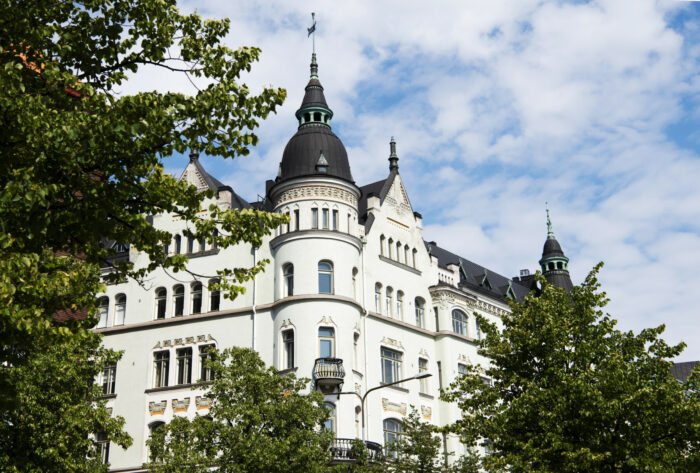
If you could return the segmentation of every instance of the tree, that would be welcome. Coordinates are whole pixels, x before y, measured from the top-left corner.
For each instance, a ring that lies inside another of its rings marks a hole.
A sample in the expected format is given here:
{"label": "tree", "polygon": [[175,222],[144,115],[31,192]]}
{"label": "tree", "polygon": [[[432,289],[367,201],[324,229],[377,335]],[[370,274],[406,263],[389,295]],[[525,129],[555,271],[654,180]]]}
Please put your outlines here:
{"label": "tree", "polygon": [[[130,277],[138,279],[159,266],[185,271],[187,256],[165,254],[171,235],[150,225],[147,215],[170,212],[189,224],[188,236],[224,247],[244,242],[255,246],[286,218],[251,209],[235,211],[209,206],[205,215],[198,213],[211,192],[202,193],[164,173],[163,164],[173,153],[192,148],[226,158],[247,154],[257,142],[253,129],[283,102],[285,90],[266,88],[256,96],[238,79],[261,54],[258,48],[243,47],[235,51],[221,44],[229,29],[228,20],[203,20],[196,14],[180,14],[173,0],[104,0],[46,1],[0,0],[0,218],[0,417],[6,422],[17,417],[24,394],[35,387],[19,373],[50,347],[65,346],[67,356],[79,342],[96,353],[95,334],[91,332],[97,310],[95,295],[102,290],[99,265],[112,267],[105,277],[108,282]],[[201,85],[193,94],[151,91],[125,96],[119,88],[144,66],[156,68],[163,74],[183,74]],[[219,273],[219,286],[229,298],[243,291],[242,284],[264,268],[265,260],[251,268],[229,268]],[[150,264],[136,268],[127,261],[114,259],[116,246],[104,242],[128,244],[149,256]],[[76,426],[58,422],[49,436],[59,442],[83,431],[89,416],[82,416],[86,423]],[[66,443],[82,449],[73,456],[89,456],[88,443]],[[17,425],[4,423],[0,432],[11,436]],[[81,371],[84,386],[90,381],[90,371]],[[102,425],[115,443],[123,441]]]}
{"label": "tree", "polygon": [[390,454],[387,459],[391,467],[392,471],[404,473],[436,473],[440,471],[443,465],[440,453],[441,442],[440,437],[436,435],[437,429],[434,425],[421,421],[417,411],[413,409],[403,421],[403,432],[399,439],[386,447],[390,450]]}
{"label": "tree", "polygon": [[145,466],[153,473],[191,473],[208,472],[215,467],[218,472],[247,473],[279,471],[309,473],[326,471],[330,458],[328,449],[333,433],[320,428],[329,414],[323,403],[323,396],[317,390],[305,395],[301,392],[308,386],[308,379],[297,379],[292,375],[278,375],[274,368],[267,368],[255,351],[234,347],[215,354],[206,363],[214,375],[206,396],[212,401],[208,416],[198,416],[191,420],[183,417],[177,417],[156,431],[148,442],[151,453],[151,463]]}
{"label": "tree", "polygon": [[[542,288],[541,294],[530,293],[522,303],[511,302],[511,312],[502,317],[502,332],[477,315],[486,335],[478,352],[492,361],[483,373],[478,366],[470,366],[467,374],[454,383],[443,399],[456,402],[466,414],[450,428],[471,446],[488,444],[491,452],[482,462],[487,471],[532,472],[688,472],[697,466],[700,435],[700,372],[696,371],[685,385],[680,385],[670,374],[671,359],[681,353],[684,345],[668,346],[660,337],[665,327],[646,329],[637,334],[615,330],[616,321],[602,311],[608,301],[596,278],[602,262],[588,276],[584,282],[569,293],[549,285],[543,277],[537,276]],[[493,381],[485,384],[483,376]]]}

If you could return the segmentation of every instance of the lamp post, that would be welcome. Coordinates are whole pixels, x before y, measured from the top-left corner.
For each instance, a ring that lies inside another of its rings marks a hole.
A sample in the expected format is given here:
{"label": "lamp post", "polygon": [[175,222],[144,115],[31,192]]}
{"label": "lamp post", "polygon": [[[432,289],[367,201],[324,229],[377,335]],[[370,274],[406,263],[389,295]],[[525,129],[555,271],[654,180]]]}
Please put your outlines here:
{"label": "lamp post", "polygon": [[368,395],[373,391],[398,384],[415,379],[423,379],[432,376],[432,373],[426,372],[411,377],[402,379],[394,382],[384,384],[368,389],[362,397],[359,393],[353,391],[343,392],[338,393],[338,396],[342,394],[354,394],[360,399],[361,403],[361,413],[360,411],[362,422],[362,438],[363,442],[366,441],[365,414],[364,403]]}

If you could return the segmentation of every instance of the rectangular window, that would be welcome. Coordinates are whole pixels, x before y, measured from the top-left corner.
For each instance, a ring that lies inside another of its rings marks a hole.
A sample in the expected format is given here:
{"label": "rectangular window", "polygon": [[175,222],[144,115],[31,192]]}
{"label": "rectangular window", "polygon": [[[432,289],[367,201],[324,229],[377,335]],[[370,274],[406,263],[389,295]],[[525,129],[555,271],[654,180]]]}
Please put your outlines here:
{"label": "rectangular window", "polygon": [[102,375],[102,393],[106,395],[115,393],[116,364],[111,364],[109,365],[105,365]]}
{"label": "rectangular window", "polygon": [[435,324],[435,330],[436,332],[440,330],[439,327],[438,309],[439,308],[435,307],[433,308],[434,312]]}
{"label": "rectangular window", "polygon": [[199,251],[202,252],[206,250],[206,242],[204,241],[199,241]]}
{"label": "rectangular window", "polygon": [[459,363],[458,363],[457,367],[458,375],[461,376],[466,375],[467,373],[467,367],[465,364]]}
{"label": "rectangular window", "polygon": [[210,311],[219,311],[220,307],[220,290],[217,288],[210,291]]}
{"label": "rectangular window", "polygon": [[182,348],[176,351],[178,375],[177,376],[177,384],[190,384],[192,377],[192,347]]}
{"label": "rectangular window", "polygon": [[282,363],[283,369],[290,369],[294,368],[294,330],[285,330],[282,332],[283,354],[283,358]]}
{"label": "rectangular window", "polygon": [[202,305],[202,284],[198,284],[192,287],[192,314],[197,314],[201,313]]}
{"label": "rectangular window", "polygon": [[347,229],[348,233],[351,233],[351,214],[348,214],[347,217]]}
{"label": "rectangular window", "polygon": [[289,212],[286,212],[285,215],[289,220],[285,225],[284,223],[284,231],[285,233],[289,232],[291,227],[290,225],[291,221],[291,217]]}
{"label": "rectangular window", "polygon": [[329,210],[327,209],[322,209],[322,228],[324,229],[328,229],[329,227]]}
{"label": "rectangular window", "polygon": [[416,303],[416,323],[417,327],[421,328],[425,328],[424,308],[422,305],[418,305],[418,303]]}
{"label": "rectangular window", "polygon": [[296,209],[294,211],[294,229],[295,231],[299,231],[300,227],[299,226],[299,211],[300,210]]}
{"label": "rectangular window", "polygon": [[338,210],[333,210],[332,217],[332,229],[337,231],[338,230],[339,222],[339,214]]}
{"label": "rectangular window", "polygon": [[170,354],[168,350],[164,351],[154,352],[154,381],[153,386],[157,388],[158,387],[164,387],[168,386],[169,368],[169,358]]}
{"label": "rectangular window", "polygon": [[318,229],[318,209],[316,208],[312,208],[312,229]]}
{"label": "rectangular window", "polygon": [[200,377],[200,381],[210,381],[214,379],[213,372],[211,368],[207,366],[207,360],[211,360],[213,357],[213,353],[214,345],[203,345],[199,346],[199,357]]}
{"label": "rectangular window", "polygon": [[401,375],[401,367],[402,353],[386,348],[382,347],[381,349],[382,377],[382,382],[386,384],[395,382],[399,380]]}
{"label": "rectangular window", "polygon": [[319,358],[332,358],[335,356],[334,345],[334,329],[327,327],[320,327],[319,330]]}
{"label": "rectangular window", "polygon": [[187,249],[188,253],[193,253],[194,251],[194,238],[190,237],[188,237],[188,243]]}
{"label": "rectangular window", "polygon": [[[419,358],[418,368],[419,374],[424,373],[428,371],[428,360],[423,358]],[[420,381],[419,392],[424,394],[428,394],[428,378],[423,378],[418,381]]]}
{"label": "rectangular window", "polygon": [[109,447],[110,443],[105,432],[101,432],[96,435],[97,453],[97,457],[103,465],[109,463]]}

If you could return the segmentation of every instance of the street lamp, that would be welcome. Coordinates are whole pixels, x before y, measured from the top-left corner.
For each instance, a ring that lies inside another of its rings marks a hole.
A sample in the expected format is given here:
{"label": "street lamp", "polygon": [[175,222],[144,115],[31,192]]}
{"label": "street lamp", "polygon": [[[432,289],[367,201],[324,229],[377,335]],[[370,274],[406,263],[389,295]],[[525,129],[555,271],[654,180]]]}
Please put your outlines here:
{"label": "street lamp", "polygon": [[365,393],[362,397],[359,393],[352,391],[346,392],[342,392],[338,393],[338,396],[342,394],[354,394],[360,399],[361,403],[361,412],[360,412],[362,420],[362,438],[363,442],[366,441],[366,431],[365,424],[364,403],[369,393],[376,390],[388,387],[408,381],[416,379],[423,379],[432,376],[432,373],[426,372],[417,375],[399,380],[394,382],[382,384],[378,386],[371,388],[365,392]]}

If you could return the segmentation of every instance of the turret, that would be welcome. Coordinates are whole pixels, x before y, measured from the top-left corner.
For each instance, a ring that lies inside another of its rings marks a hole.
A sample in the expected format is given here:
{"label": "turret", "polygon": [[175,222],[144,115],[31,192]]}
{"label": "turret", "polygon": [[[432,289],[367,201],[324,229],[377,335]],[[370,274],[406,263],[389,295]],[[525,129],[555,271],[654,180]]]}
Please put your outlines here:
{"label": "turret", "polygon": [[565,255],[559,243],[556,239],[553,230],[548,208],[546,209],[547,221],[547,238],[544,245],[542,257],[539,262],[543,274],[549,283],[557,287],[570,291],[573,287],[568,270],[568,264],[569,260]]}

